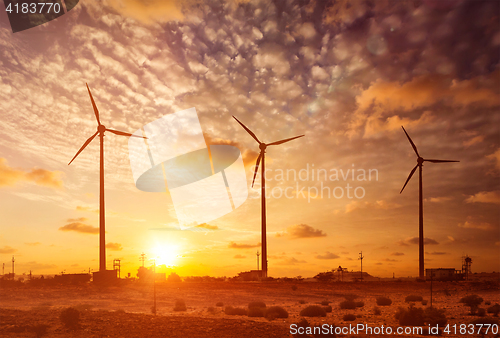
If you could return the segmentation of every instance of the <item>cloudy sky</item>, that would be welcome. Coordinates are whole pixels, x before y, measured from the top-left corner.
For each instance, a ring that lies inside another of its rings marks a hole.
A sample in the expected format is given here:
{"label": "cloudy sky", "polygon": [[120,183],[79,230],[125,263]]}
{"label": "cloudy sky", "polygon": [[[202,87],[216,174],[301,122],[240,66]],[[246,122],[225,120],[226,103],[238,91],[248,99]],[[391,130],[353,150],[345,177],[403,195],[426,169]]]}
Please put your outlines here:
{"label": "cloudy sky", "polygon": [[[182,1],[88,0],[53,22],[13,34],[5,11],[0,11],[0,257],[9,273],[12,255],[16,256],[16,272],[53,273],[98,270],[98,219],[99,139],[94,140],[70,166],[66,165],[95,129],[96,123],[85,85],[89,83],[104,125],[130,133],[165,115],[195,106],[207,143],[236,145],[243,155],[249,188],[249,198],[239,209],[190,231],[180,231],[170,193],[148,193],[136,189],[129,162],[127,137],[109,134],[105,137],[107,262],[122,258],[122,271],[136,273],[142,251],[150,258],[160,255],[164,264],[175,264],[178,274],[228,276],[256,268],[260,239],[260,177],[251,189],[252,168],[259,151],[257,143],[230,117],[234,114],[266,143],[305,133],[305,137],[267,150],[268,191],[293,191],[293,198],[268,197],[268,238],[269,272],[270,276],[308,276],[340,266],[359,271],[359,251],[364,251],[363,269],[378,277],[418,275],[418,178],[416,174],[401,195],[400,191],[417,158],[401,128],[403,124],[424,158],[455,159],[461,163],[425,164],[424,175],[426,267],[461,267],[461,256],[471,255],[473,272],[499,271],[500,235],[500,139],[499,1],[272,1]],[[306,180],[278,176],[288,169],[310,173]],[[328,176],[312,177],[313,170],[326,169]],[[372,169],[372,178],[358,176]]]}

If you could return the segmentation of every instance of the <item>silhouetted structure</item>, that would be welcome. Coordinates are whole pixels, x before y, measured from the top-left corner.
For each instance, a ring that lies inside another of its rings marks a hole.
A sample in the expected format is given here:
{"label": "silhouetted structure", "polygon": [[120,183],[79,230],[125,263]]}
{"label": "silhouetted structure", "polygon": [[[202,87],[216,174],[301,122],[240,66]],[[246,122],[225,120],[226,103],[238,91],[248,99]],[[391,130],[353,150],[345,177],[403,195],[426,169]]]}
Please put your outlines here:
{"label": "silhouetted structure", "polygon": [[267,277],[268,270],[267,253],[267,245],[266,222],[266,208],[265,185],[265,151],[267,146],[276,145],[282,144],[297,138],[303,137],[305,135],[302,135],[274,142],[267,144],[260,141],[259,140],[254,133],[235,117],[233,116],[234,119],[257,141],[259,145],[260,153],[257,159],[256,163],[255,170],[252,182],[252,188],[253,186],[260,162],[262,161],[261,174],[261,221],[262,225],[261,234],[262,270],[262,276],[263,278]]}
{"label": "silhouetted structure", "polygon": [[423,162],[439,163],[450,162],[460,162],[453,160],[447,160],[425,159],[420,156],[418,152],[417,148],[402,125],[403,130],[407,137],[413,149],[417,156],[417,165],[413,168],[408,177],[403,187],[400,192],[402,193],[404,189],[418,167],[419,169],[419,279],[424,280],[424,244],[423,221],[423,197],[422,178],[422,174]]}
{"label": "silhouetted structure", "polygon": [[116,278],[116,272],[113,270],[106,270],[105,225],[105,211],[104,188],[104,135],[106,131],[122,136],[137,137],[143,138],[143,137],[107,128],[100,123],[99,113],[89,88],[87,84],[86,84],[95,115],[98,124],[96,132],[87,140],[68,164],[69,166],[73,161],[98,134],[100,138],[100,187],[99,226],[100,253],[99,260],[99,272],[94,272],[94,282],[104,282],[111,278],[111,279]]}
{"label": "silhouetted structure", "polygon": [[468,255],[462,257],[462,273],[464,277],[465,280],[469,280],[469,275],[471,272],[471,268],[472,260]]}
{"label": "silhouetted structure", "polygon": [[362,254],[362,250],[359,254],[360,255],[358,259],[359,260],[361,261],[360,279],[360,281],[363,281],[363,274],[362,265],[362,261],[364,257]]}
{"label": "silhouetted structure", "polygon": [[463,275],[460,270],[456,270],[455,268],[435,268],[431,269],[425,269],[425,272],[426,280],[443,281],[456,281],[461,280],[463,279]]}

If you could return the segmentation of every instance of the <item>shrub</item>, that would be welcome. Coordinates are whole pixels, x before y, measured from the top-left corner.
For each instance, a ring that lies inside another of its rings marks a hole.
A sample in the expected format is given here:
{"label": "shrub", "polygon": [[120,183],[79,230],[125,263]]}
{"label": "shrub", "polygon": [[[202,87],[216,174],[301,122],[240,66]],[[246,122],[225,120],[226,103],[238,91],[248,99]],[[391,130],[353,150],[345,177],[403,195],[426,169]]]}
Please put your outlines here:
{"label": "shrub", "polygon": [[483,308],[478,308],[476,314],[476,315],[480,317],[484,317],[486,314],[486,310]]}
{"label": "shrub", "polygon": [[357,317],[353,314],[347,314],[343,316],[343,320],[346,321],[354,321],[356,318]]}
{"label": "shrub", "polygon": [[331,303],[327,300],[324,300],[320,302],[321,305],[326,306],[330,304]]}
{"label": "shrub", "polygon": [[266,319],[271,320],[275,319],[276,318],[288,318],[288,312],[283,308],[279,306],[272,306],[268,308],[265,311],[264,315]]}
{"label": "shrub", "polygon": [[216,305],[216,307],[223,307],[224,306],[223,302],[217,302]]}
{"label": "shrub", "polygon": [[292,285],[291,288],[293,291],[296,291],[298,287],[296,285]]}
{"label": "shrub", "polygon": [[483,302],[483,298],[482,298],[477,295],[471,295],[461,298],[459,302],[462,303],[467,306],[470,307],[470,314],[474,316],[479,305]]}
{"label": "shrub", "polygon": [[248,317],[264,317],[265,313],[265,308],[261,307],[250,307],[247,313]]}
{"label": "shrub", "polygon": [[306,304],[306,301],[304,300],[299,300],[299,302],[298,300],[299,304]]}
{"label": "shrub", "polygon": [[355,302],[355,306],[358,308],[359,307],[364,307],[364,302],[362,301],[357,301],[359,302]]}
{"label": "shrub", "polygon": [[174,272],[173,272],[168,276],[167,281],[170,282],[180,282],[182,281],[179,275],[178,275]]}
{"label": "shrub", "polygon": [[488,313],[492,313],[495,317],[497,317],[500,311],[500,306],[498,303],[488,308],[487,311]]}
{"label": "shrub", "polygon": [[80,312],[77,310],[71,307],[70,307],[63,310],[60,315],[60,318],[64,325],[68,328],[73,329],[79,327]]}
{"label": "shrub", "polygon": [[356,307],[356,302],[355,302],[351,300],[345,300],[340,303],[340,308],[343,309],[355,309]]}
{"label": "shrub", "polygon": [[488,306],[491,305],[491,301],[485,301],[485,303],[484,304]]}
{"label": "shrub", "polygon": [[421,302],[423,306],[425,306],[429,303],[428,302],[427,300],[422,300],[422,302]]}
{"label": "shrub", "polygon": [[445,314],[445,310],[443,309],[438,309],[433,307],[429,307],[424,310],[424,320],[425,324],[430,325],[434,328],[437,324],[441,327],[442,327],[446,326],[447,322],[447,318]]}
{"label": "shrub", "polygon": [[422,301],[423,299],[423,297],[421,296],[414,295],[410,295],[405,298],[405,302],[413,302]]}
{"label": "shrub", "polygon": [[266,304],[264,302],[260,301],[253,301],[255,302],[250,302],[248,305],[249,310],[251,308],[266,308]]}
{"label": "shrub", "polygon": [[323,309],[326,311],[324,312],[331,313],[332,311],[332,306],[328,305],[329,306],[323,306]]}
{"label": "shrub", "polygon": [[216,313],[216,309],[213,307],[208,307],[207,310],[208,313],[214,314]]}
{"label": "shrub", "polygon": [[406,309],[402,307],[399,307],[397,313],[396,311],[395,317],[398,321],[400,326],[423,326],[425,322],[424,317],[424,312],[422,308],[417,308],[411,305]]}
{"label": "shrub", "polygon": [[230,306],[227,306],[225,309],[225,314],[228,315],[235,315],[242,316],[247,315],[247,310],[243,308],[234,308]]}
{"label": "shrub", "polygon": [[315,305],[311,305],[301,310],[300,315],[300,316],[309,317],[326,317],[326,312],[324,308],[320,306]]}
{"label": "shrub", "polygon": [[377,297],[376,300],[377,305],[380,306],[390,306],[392,304],[392,300],[386,297]]}
{"label": "shrub", "polygon": [[176,300],[175,302],[174,311],[186,311],[187,309],[184,300]]}
{"label": "shrub", "polygon": [[33,325],[29,328],[31,332],[35,333],[36,337],[38,338],[42,337],[47,334],[47,330],[49,327],[49,325],[43,324],[36,324],[38,325]]}
{"label": "shrub", "polygon": [[345,294],[343,297],[347,300],[353,301],[354,300],[358,298],[358,295],[352,294]]}
{"label": "shrub", "polygon": [[381,311],[378,307],[374,307],[373,310],[374,315],[381,315]]}

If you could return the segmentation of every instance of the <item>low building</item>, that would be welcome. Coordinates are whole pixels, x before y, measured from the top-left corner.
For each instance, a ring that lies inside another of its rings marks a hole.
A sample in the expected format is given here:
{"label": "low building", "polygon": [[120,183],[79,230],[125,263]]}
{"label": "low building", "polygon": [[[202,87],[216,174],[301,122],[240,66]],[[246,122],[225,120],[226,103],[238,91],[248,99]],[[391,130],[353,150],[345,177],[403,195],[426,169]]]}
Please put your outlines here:
{"label": "low building", "polygon": [[454,281],[463,279],[463,276],[460,270],[456,270],[455,268],[434,268],[432,269],[425,269],[425,272],[426,280],[443,281]]}

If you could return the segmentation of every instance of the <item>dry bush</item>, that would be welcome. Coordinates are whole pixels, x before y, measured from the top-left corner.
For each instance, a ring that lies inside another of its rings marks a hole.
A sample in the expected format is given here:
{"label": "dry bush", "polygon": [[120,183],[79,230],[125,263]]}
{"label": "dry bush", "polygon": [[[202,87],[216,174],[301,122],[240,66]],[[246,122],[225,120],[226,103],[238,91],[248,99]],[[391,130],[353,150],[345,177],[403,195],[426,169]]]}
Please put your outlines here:
{"label": "dry bush", "polygon": [[377,297],[376,300],[377,305],[380,306],[390,306],[392,304],[392,300],[386,297]]}
{"label": "dry bush", "polygon": [[265,315],[265,308],[263,307],[250,307],[248,310],[248,317],[264,317]]}
{"label": "dry bush", "polygon": [[223,302],[217,302],[216,305],[216,307],[223,307],[224,306]]}
{"label": "dry bush", "polygon": [[74,329],[78,328],[79,324],[80,316],[80,312],[74,308],[70,307],[63,310],[60,315],[60,318],[63,323],[67,328]]}
{"label": "dry bush", "polygon": [[356,303],[355,301],[355,305],[358,309],[358,307],[364,307],[364,302],[362,301],[357,301]]}
{"label": "dry bush", "polygon": [[434,327],[438,324],[441,328],[442,327],[446,326],[447,322],[447,318],[445,314],[445,310],[443,309],[438,309],[433,307],[429,307],[424,310],[424,320],[425,324],[432,325],[430,326]]}
{"label": "dry bush", "polygon": [[187,311],[187,308],[185,304],[184,300],[176,300],[175,302],[174,311]]}
{"label": "dry bush", "polygon": [[304,300],[299,300],[298,303],[301,304],[305,304],[308,303]]}
{"label": "dry bush", "polygon": [[315,305],[311,305],[301,310],[300,315],[300,316],[309,317],[326,317],[326,312],[324,308],[320,306]]}
{"label": "dry bush", "polygon": [[479,305],[483,302],[483,298],[482,298],[477,295],[471,295],[461,298],[459,302],[462,303],[467,306],[470,307],[470,313],[471,315],[475,315]]}
{"label": "dry bush", "polygon": [[355,294],[346,294],[342,296],[347,300],[352,301],[353,301],[358,298],[359,298],[359,296]]}
{"label": "dry bush", "polygon": [[241,308],[237,308],[229,306],[226,306],[225,311],[224,311],[226,315],[234,315],[243,316],[247,315],[247,309]]}
{"label": "dry bush", "polygon": [[248,308],[250,309],[251,308],[266,308],[266,304],[262,301],[253,301],[248,304]]}
{"label": "dry bush", "polygon": [[357,317],[353,314],[347,314],[343,316],[343,320],[346,321],[354,321],[356,318]]}
{"label": "dry bush", "polygon": [[423,326],[425,322],[424,319],[424,312],[422,308],[417,308],[412,305],[406,309],[402,307],[399,307],[397,313],[396,311],[395,317],[398,321],[400,326]]}
{"label": "dry bush", "polygon": [[476,315],[480,317],[484,317],[486,314],[486,310],[483,308],[478,308],[476,314]]}
{"label": "dry bush", "polygon": [[36,337],[38,338],[42,337],[47,334],[47,329],[51,326],[44,324],[37,324],[29,327],[29,330],[34,333],[35,333]]}
{"label": "dry bush", "polygon": [[420,303],[423,299],[423,297],[422,296],[414,295],[410,295],[405,298],[405,302],[415,302],[420,301]]}
{"label": "dry bush", "polygon": [[330,304],[330,302],[328,300],[324,300],[319,303],[320,304],[324,306],[326,306]]}
{"label": "dry bush", "polygon": [[381,311],[378,307],[374,307],[373,310],[374,315],[381,315]]}
{"label": "dry bush", "polygon": [[269,320],[273,320],[276,318],[288,318],[288,313],[283,307],[277,306],[273,306],[268,308],[267,309],[265,312],[265,318]]}
{"label": "dry bush", "polygon": [[291,288],[294,292],[295,291],[299,288],[295,285],[292,285]]}
{"label": "dry bush", "polygon": [[329,306],[323,306],[323,309],[326,311],[324,312],[331,313],[332,311],[332,306],[328,305]]}
{"label": "dry bush", "polygon": [[211,314],[215,314],[216,313],[216,309],[213,307],[208,307],[207,310],[207,312]]}
{"label": "dry bush", "polygon": [[500,306],[498,303],[488,308],[487,311],[488,313],[492,313],[495,317],[497,317],[500,311]]}

